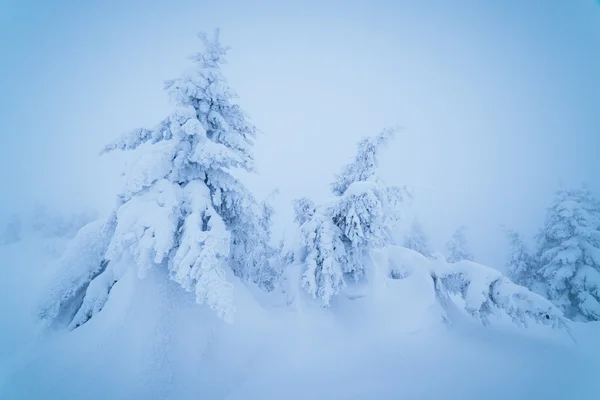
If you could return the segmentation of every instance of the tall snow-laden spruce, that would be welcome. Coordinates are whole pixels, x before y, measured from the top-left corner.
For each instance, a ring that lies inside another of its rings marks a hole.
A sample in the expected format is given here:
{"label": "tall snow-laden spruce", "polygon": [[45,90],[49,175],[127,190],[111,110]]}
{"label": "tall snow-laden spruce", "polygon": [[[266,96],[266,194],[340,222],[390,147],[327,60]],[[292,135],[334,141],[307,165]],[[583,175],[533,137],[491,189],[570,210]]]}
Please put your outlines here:
{"label": "tall snow-laden spruce", "polygon": [[310,200],[302,199],[295,202],[296,222],[300,224],[300,240],[303,251],[295,252],[303,259],[293,261],[304,263],[304,268],[301,284],[307,292],[327,306],[333,296],[341,292],[349,281],[369,280],[369,262],[368,258],[370,250],[392,244],[390,230],[399,219],[399,207],[407,193],[405,188],[385,185],[377,175],[378,153],[395,131],[387,128],[375,137],[362,139],[358,145],[357,153],[353,161],[344,167],[331,186],[334,197],[331,201],[316,207]]}
{"label": "tall snow-laden spruce", "polygon": [[[268,229],[271,209],[260,204],[234,174],[236,169],[254,171],[253,146],[257,130],[234,100],[236,96],[221,71],[228,48],[221,46],[217,30],[213,38],[200,34],[205,50],[193,57],[196,68],[178,79],[167,81],[165,87],[175,106],[173,112],[152,129],[138,129],[126,134],[104,148],[103,153],[119,150],[134,150],[137,157],[125,172],[125,187],[120,195],[110,228],[104,254],[101,261],[104,270],[90,275],[89,288],[124,256],[131,257],[141,277],[151,268],[167,268],[171,278],[186,290],[194,292],[198,303],[206,304],[228,322],[234,314],[233,287],[228,276],[230,272],[244,280],[253,282],[268,290],[273,289],[279,274],[269,264]],[[87,310],[79,309],[70,326],[75,327],[86,321],[103,306],[107,296],[103,296],[98,305],[94,300]],[[117,277],[111,276],[103,291],[107,293]],[[84,308],[91,294],[86,292],[83,299]]]}
{"label": "tall snow-laden spruce", "polygon": [[446,246],[448,253],[447,261],[451,263],[457,262],[462,260],[473,261],[474,258],[467,248],[467,241],[465,232],[467,227],[461,226],[454,233],[451,239]]}
{"label": "tall snow-laden spruce", "polygon": [[520,234],[515,231],[509,230],[506,235],[510,246],[510,257],[505,267],[507,275],[512,281],[520,285],[530,288],[534,286],[537,270],[535,260],[529,252]]}
{"label": "tall snow-laden spruce", "polygon": [[418,252],[423,255],[429,258],[433,257],[433,253],[429,245],[428,239],[419,221],[416,218],[412,223],[410,229],[405,238],[403,245],[405,247]]}
{"label": "tall snow-laden spruce", "polygon": [[557,190],[552,206],[548,209],[544,226],[538,235],[538,245],[537,254],[540,264],[539,277],[546,286],[548,298],[563,310],[566,316],[574,320],[595,321],[600,320],[600,202],[587,188],[572,190]]}

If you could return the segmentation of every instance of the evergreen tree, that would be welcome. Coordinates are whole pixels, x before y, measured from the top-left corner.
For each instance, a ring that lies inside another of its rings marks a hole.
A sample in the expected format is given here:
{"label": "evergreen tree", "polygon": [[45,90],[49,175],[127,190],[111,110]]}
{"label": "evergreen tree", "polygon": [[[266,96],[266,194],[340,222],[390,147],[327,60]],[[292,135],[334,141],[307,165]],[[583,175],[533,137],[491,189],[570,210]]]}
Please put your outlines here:
{"label": "evergreen tree", "polygon": [[372,138],[366,138],[359,142],[357,154],[352,162],[345,166],[332,184],[331,188],[336,197],[330,202],[321,206],[315,206],[313,202],[307,199],[300,199],[295,202],[296,221],[300,226],[300,245],[304,250],[292,252],[299,255],[305,268],[302,278],[302,286],[314,297],[321,300],[324,305],[329,305],[331,297],[339,293],[344,288],[347,279],[357,281],[369,278],[368,256],[371,249],[378,248],[391,243],[390,230],[399,218],[399,205],[407,193],[405,188],[385,185],[376,174],[377,154],[394,132],[389,129]]}
{"label": "evergreen tree", "polygon": [[465,231],[466,231],[466,227],[462,226],[454,232],[451,240],[447,244],[446,246],[448,253],[447,261],[451,263],[457,262],[463,260],[473,261],[474,259],[471,253],[467,249],[467,243]]}
{"label": "evergreen tree", "polygon": [[400,205],[408,195],[406,188],[386,185],[377,174],[378,160],[378,154],[387,144],[389,140],[395,133],[395,129],[386,129],[374,137],[365,138],[358,143],[357,152],[353,160],[344,167],[331,186],[332,191],[338,198],[328,206],[327,214],[331,215],[333,223],[343,232],[342,241],[345,246],[349,263],[348,267],[350,276],[355,282],[368,276],[368,272],[364,263],[369,251],[374,248],[379,248],[392,243],[391,229],[400,221]]}
{"label": "evergreen tree", "polygon": [[340,292],[345,286],[343,274],[347,272],[348,262],[342,238],[342,232],[333,223],[328,216],[318,213],[301,226],[302,241],[305,245],[306,251],[305,261],[306,269],[302,277],[302,287],[314,298],[321,299],[323,306],[328,306],[332,297]]}
{"label": "evergreen tree", "polygon": [[433,257],[433,253],[429,245],[428,239],[421,225],[416,218],[411,225],[410,230],[406,236],[403,245],[405,247],[418,252],[429,258]]}
{"label": "evergreen tree", "polygon": [[[118,150],[134,150],[138,157],[125,171],[126,185],[119,197],[113,224],[104,256],[105,274],[124,254],[131,255],[141,276],[154,267],[168,268],[171,278],[187,290],[194,292],[198,303],[205,303],[227,321],[233,316],[233,288],[228,278],[229,271],[245,280],[254,282],[266,289],[273,289],[278,274],[268,261],[268,230],[270,211],[261,206],[233,173],[236,168],[251,172],[254,168],[253,149],[256,129],[238,105],[233,102],[235,95],[221,71],[228,48],[221,45],[217,31],[213,38],[200,34],[205,50],[194,57],[196,68],[178,79],[168,81],[165,87],[175,106],[174,112],[152,129],[137,129],[106,146],[103,152]],[[93,305],[78,324],[84,322],[106,302],[104,295],[100,304]]]}
{"label": "evergreen tree", "polygon": [[532,288],[536,273],[536,264],[534,259],[527,249],[522,239],[521,235],[517,232],[510,230],[507,232],[507,236],[510,246],[510,257],[505,267],[508,277],[514,282],[525,287]]}
{"label": "evergreen tree", "polygon": [[555,194],[554,200],[547,212],[544,226],[538,235],[538,245],[537,254],[540,264],[539,276],[546,286],[548,298],[563,310],[568,318],[579,320],[600,320],[600,204],[589,190],[583,188],[575,190],[558,190]]}

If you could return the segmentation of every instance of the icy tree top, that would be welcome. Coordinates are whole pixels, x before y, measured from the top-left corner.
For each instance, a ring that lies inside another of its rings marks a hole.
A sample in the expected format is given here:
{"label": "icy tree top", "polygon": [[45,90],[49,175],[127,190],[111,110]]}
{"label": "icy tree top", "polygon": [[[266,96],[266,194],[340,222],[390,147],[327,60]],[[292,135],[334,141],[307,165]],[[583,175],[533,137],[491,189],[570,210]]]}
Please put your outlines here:
{"label": "icy tree top", "polygon": [[334,194],[340,196],[345,193],[349,186],[355,182],[368,181],[376,179],[376,171],[378,163],[378,153],[386,144],[389,139],[397,132],[397,128],[389,128],[383,130],[380,134],[373,137],[364,138],[358,143],[356,156],[353,161],[346,165],[331,185],[331,189]]}
{"label": "icy tree top", "polygon": [[[103,149],[102,153],[118,150],[133,150],[145,143],[164,144],[151,156],[146,155],[146,161],[142,160],[138,175],[148,175],[139,177],[141,187],[134,188],[133,192],[140,190],[156,179],[165,177],[172,181],[185,183],[198,178],[203,179],[207,171],[224,168],[239,167],[249,171],[254,169],[252,149],[256,135],[256,129],[238,105],[231,102],[238,96],[229,86],[219,67],[225,63],[226,47],[221,46],[217,29],[213,38],[200,34],[206,50],[192,57],[196,64],[196,68],[177,79],[167,81],[165,87],[176,107],[175,111],[152,129],[141,128],[127,133]],[[155,171],[148,171],[147,165],[152,165]]]}

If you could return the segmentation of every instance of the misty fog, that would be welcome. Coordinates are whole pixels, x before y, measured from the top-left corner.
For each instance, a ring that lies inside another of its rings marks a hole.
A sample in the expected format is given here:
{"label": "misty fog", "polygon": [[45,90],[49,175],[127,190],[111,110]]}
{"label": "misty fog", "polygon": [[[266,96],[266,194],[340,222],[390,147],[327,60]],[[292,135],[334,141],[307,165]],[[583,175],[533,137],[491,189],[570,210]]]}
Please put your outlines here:
{"label": "misty fog", "polygon": [[291,199],[304,195],[326,199],[331,178],[353,153],[356,140],[393,124],[404,128],[382,156],[381,167],[388,183],[412,185],[416,196],[406,214],[407,226],[416,214],[439,252],[455,228],[466,224],[468,239],[477,260],[502,269],[506,245],[502,225],[519,230],[531,241],[541,222],[551,194],[559,185],[577,186],[584,182],[597,193],[600,189],[597,161],[600,148],[600,8],[596,1],[587,1],[417,2],[261,2],[250,6],[247,2],[128,2],[108,1],[94,4],[73,1],[47,2],[14,0],[3,6],[0,21],[3,54],[0,69],[2,78],[0,165],[3,197],[2,220],[42,204],[61,210],[95,210],[106,213],[114,204],[125,155],[97,156],[103,145],[132,128],[153,126],[171,107],[161,84],[191,66],[186,57],[198,51],[197,31],[220,27],[224,42],[231,46],[226,72],[244,108],[261,131],[256,144],[257,175],[246,179],[260,198],[278,187],[276,231],[280,236],[292,220]]}

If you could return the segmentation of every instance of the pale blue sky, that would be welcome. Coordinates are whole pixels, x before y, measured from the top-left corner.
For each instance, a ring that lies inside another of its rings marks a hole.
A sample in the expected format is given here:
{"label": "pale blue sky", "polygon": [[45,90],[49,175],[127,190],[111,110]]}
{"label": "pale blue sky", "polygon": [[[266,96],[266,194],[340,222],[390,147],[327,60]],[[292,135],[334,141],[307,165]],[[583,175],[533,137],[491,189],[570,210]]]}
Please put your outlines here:
{"label": "pale blue sky", "polygon": [[119,171],[123,156],[96,157],[101,146],[126,130],[158,122],[170,109],[161,84],[191,65],[186,57],[199,50],[198,31],[221,27],[223,40],[232,46],[226,71],[245,108],[263,133],[256,146],[260,174],[249,181],[260,196],[279,186],[280,225],[290,217],[289,201],[296,196],[326,197],[330,178],[351,155],[357,139],[392,124],[406,127],[382,159],[383,174],[390,182],[422,185],[412,211],[419,216],[439,249],[457,225],[466,224],[476,257],[499,267],[506,246],[499,225],[506,224],[532,236],[540,223],[550,194],[558,184],[577,185],[585,181],[599,193],[598,155],[600,150],[600,7],[594,0],[485,1],[305,1],[301,2],[115,1],[94,2],[0,1],[0,28],[3,55],[0,70],[2,76],[0,158],[4,214],[29,208],[35,201],[66,209],[91,207],[108,210],[119,187]]}

